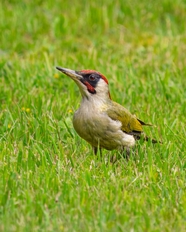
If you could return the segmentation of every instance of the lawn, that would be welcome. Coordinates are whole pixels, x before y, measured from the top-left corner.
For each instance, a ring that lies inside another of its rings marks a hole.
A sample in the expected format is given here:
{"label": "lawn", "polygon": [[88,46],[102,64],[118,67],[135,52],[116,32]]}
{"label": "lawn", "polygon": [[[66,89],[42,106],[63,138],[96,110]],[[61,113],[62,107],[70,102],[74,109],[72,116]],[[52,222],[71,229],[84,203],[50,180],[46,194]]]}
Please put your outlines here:
{"label": "lawn", "polygon": [[[133,1],[129,0],[103,1],[68,0],[44,1],[15,0],[7,1],[0,0],[0,7],[0,231],[6,232],[29,231],[117,231],[186,231],[186,38],[186,2],[182,0]],[[116,151],[103,151],[103,159],[94,156],[90,146],[77,135],[72,126],[72,117],[80,102],[81,98],[78,88],[73,81],[56,70],[56,65],[76,70],[87,69],[95,69],[108,77],[112,99],[123,105],[142,120],[155,126],[144,128],[145,133],[152,138],[163,141],[163,144],[154,144],[141,141],[137,142],[133,155],[127,160],[121,158],[114,164],[108,162],[109,155],[120,154]]]}

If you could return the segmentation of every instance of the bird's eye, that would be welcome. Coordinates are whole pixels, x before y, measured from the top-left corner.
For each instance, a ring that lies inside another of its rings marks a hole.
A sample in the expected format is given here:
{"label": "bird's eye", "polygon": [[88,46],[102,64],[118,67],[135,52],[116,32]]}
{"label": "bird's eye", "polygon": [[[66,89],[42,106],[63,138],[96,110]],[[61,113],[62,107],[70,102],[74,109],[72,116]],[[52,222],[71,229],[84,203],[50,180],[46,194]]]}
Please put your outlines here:
{"label": "bird's eye", "polygon": [[96,78],[97,77],[93,74],[92,73],[89,77],[90,82],[91,81],[94,81]]}

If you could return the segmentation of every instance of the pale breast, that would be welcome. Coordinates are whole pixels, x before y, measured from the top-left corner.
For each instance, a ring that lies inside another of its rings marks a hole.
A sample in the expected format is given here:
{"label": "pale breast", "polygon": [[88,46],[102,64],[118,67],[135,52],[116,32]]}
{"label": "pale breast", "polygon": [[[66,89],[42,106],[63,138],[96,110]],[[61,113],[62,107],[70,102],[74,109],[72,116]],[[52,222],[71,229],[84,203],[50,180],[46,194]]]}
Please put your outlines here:
{"label": "pale breast", "polygon": [[95,147],[99,146],[104,148],[108,150],[112,150],[122,146],[133,146],[135,142],[135,141],[133,137],[134,136],[128,135],[121,130],[121,122],[112,120],[103,112],[90,113],[89,111],[81,111],[80,109],[74,114],[73,123],[74,127],[76,131],[79,135],[81,137],[93,146]]}

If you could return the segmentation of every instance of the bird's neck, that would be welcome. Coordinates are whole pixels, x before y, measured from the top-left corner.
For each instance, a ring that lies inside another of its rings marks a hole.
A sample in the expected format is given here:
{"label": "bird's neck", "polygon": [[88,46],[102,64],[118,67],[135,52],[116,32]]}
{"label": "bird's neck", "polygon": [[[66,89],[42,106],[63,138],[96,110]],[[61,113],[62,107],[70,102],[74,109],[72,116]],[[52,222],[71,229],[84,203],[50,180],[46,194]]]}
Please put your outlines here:
{"label": "bird's neck", "polygon": [[112,102],[111,99],[109,89],[109,87],[107,83],[105,83],[105,81],[101,79],[95,89],[95,93],[91,93],[86,90],[84,92],[80,87],[82,98],[81,106],[87,106],[91,111],[91,107],[95,108],[93,109],[98,109],[102,108],[106,105],[110,105],[108,104]]}
{"label": "bird's neck", "polygon": [[82,97],[81,106],[82,108],[86,107],[91,110],[94,109],[99,109],[97,110],[101,109],[106,108],[104,107],[108,105],[113,101],[111,100],[109,95],[103,96],[98,95],[94,94],[94,95],[88,97],[84,96]]}

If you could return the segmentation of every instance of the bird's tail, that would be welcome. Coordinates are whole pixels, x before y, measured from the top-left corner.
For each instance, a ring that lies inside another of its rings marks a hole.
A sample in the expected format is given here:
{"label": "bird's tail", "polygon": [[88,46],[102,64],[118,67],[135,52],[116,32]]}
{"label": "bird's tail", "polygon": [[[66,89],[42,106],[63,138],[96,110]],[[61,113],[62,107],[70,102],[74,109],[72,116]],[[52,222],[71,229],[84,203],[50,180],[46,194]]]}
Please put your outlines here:
{"label": "bird's tail", "polygon": [[[150,138],[147,136],[143,134],[140,134],[143,136],[141,136],[137,139],[141,139],[141,138],[145,141],[151,141],[153,143],[158,143],[162,144],[162,141],[160,141]],[[152,124],[148,123],[146,123],[142,121],[139,119],[137,120],[142,124],[140,125],[147,126],[154,126]]]}
{"label": "bird's tail", "polygon": [[149,137],[145,135],[143,136],[142,137],[143,140],[148,142],[149,141],[153,143],[158,143],[162,144],[162,141],[159,141],[155,139],[151,138],[149,138]]}
{"label": "bird's tail", "polygon": [[135,140],[141,140],[149,142],[147,141],[149,141],[153,143],[158,143],[162,144],[164,142],[160,141],[159,141],[155,139],[149,137],[144,134],[145,133],[135,132],[134,131],[131,133],[130,134],[134,136]]}

